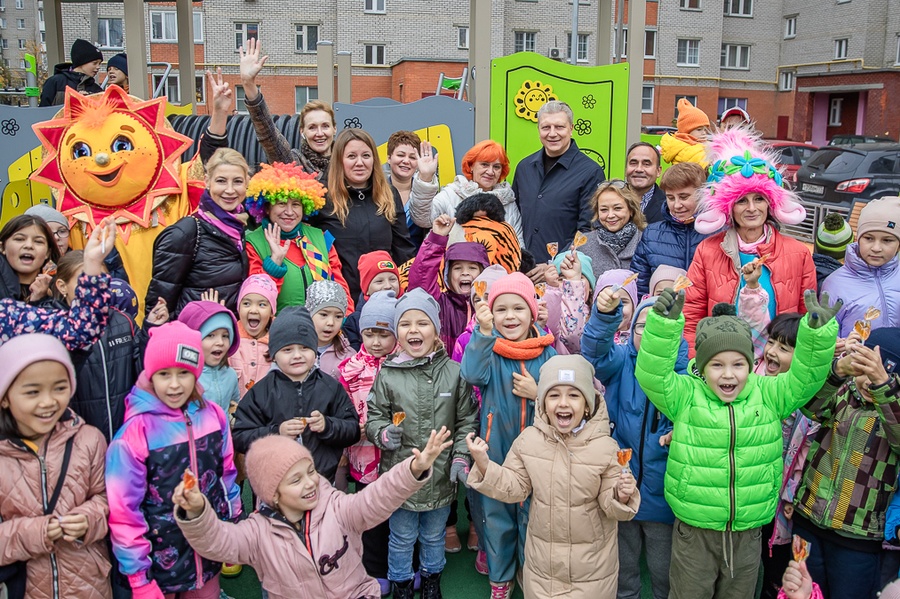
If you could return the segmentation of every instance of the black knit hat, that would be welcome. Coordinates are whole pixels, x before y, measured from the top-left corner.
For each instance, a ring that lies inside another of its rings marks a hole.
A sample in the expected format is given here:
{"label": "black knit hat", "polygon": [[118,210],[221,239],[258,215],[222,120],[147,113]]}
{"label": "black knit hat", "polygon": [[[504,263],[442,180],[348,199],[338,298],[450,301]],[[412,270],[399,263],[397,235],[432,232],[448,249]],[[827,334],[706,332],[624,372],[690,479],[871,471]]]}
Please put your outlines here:
{"label": "black knit hat", "polygon": [[883,365],[888,374],[900,373],[900,328],[896,327],[881,327],[873,330],[868,338],[865,342],[865,346],[870,348],[879,347]]}
{"label": "black knit hat", "polygon": [[128,76],[128,72],[127,55],[124,53],[120,53],[115,55],[108,60],[107,66],[116,68],[124,73],[127,78]]}
{"label": "black knit hat", "polygon": [[305,307],[297,306],[291,306],[279,311],[277,316],[273,321],[269,330],[268,352],[273,358],[278,351],[289,345],[300,344],[315,351],[318,347],[318,337],[309,312]]}
{"label": "black knit hat", "polygon": [[76,39],[72,46],[70,54],[72,66],[76,67],[98,60],[103,60],[103,55],[95,45],[88,41],[81,39]]}
{"label": "black knit hat", "polygon": [[745,356],[752,367],[754,360],[754,354],[751,329],[747,323],[737,316],[733,305],[725,303],[720,303],[713,307],[712,316],[703,319],[697,324],[695,340],[695,359],[698,370],[702,373],[706,365],[716,354],[727,351],[735,351]]}

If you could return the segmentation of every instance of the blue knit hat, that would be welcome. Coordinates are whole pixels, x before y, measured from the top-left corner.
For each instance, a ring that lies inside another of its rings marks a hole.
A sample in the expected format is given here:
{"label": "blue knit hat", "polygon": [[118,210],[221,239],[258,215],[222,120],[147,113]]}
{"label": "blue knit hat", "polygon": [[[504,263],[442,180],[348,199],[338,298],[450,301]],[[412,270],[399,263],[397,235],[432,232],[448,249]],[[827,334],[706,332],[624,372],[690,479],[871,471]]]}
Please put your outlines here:
{"label": "blue knit hat", "polygon": [[383,290],[372,294],[364,305],[361,310],[359,321],[359,330],[362,331],[369,329],[378,329],[388,331],[396,337],[395,312],[397,301],[396,295],[393,290]]}
{"label": "blue knit hat", "polygon": [[[426,314],[434,325],[438,336],[441,330],[439,305],[435,299],[422,288],[414,288],[406,293],[397,301],[395,311],[395,327],[399,327],[399,322],[405,312],[412,310],[419,310]],[[360,323],[362,331],[362,323]]]}

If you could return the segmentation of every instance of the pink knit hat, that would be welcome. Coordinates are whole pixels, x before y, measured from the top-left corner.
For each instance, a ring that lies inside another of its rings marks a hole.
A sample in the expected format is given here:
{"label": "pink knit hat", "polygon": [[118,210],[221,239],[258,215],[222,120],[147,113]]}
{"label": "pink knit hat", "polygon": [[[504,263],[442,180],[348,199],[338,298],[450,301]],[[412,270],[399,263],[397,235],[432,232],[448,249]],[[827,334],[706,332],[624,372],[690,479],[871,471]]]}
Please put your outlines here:
{"label": "pink knit hat", "polygon": [[270,507],[275,507],[275,496],[277,488],[288,470],[301,460],[305,459],[314,460],[309,450],[294,439],[279,435],[269,435],[258,439],[252,443],[246,455],[245,462],[246,470],[252,489],[260,499]]}
{"label": "pink knit hat", "polygon": [[269,303],[272,308],[273,316],[276,312],[277,306],[278,289],[274,280],[268,274],[255,274],[249,276],[244,282],[239,290],[238,299],[238,307],[246,294],[257,294],[265,298]]}
{"label": "pink knit hat", "polygon": [[204,365],[202,347],[202,338],[200,332],[179,321],[173,321],[150,330],[150,338],[147,344],[144,359],[144,373],[149,380],[158,371],[168,368],[183,368],[193,373],[195,377],[199,379]]}
{"label": "pink knit hat", "polygon": [[0,371],[0,398],[4,397],[16,379],[22,371],[34,363],[42,361],[53,361],[61,363],[66,369],[71,387],[71,394],[75,395],[76,381],[73,365],[68,352],[63,344],[57,338],[46,334],[34,333],[21,335],[12,338],[0,347],[0,361],[4,366]]}
{"label": "pink knit hat", "polygon": [[694,224],[695,230],[702,234],[712,234],[726,226],[732,226],[732,209],[738,200],[751,193],[757,193],[765,197],[769,204],[769,216],[781,224],[798,224],[804,221],[806,212],[796,193],[784,187],[781,171],[776,167],[777,157],[773,149],[761,140],[760,133],[745,125],[734,127],[728,127],[713,135],[707,145],[706,156],[712,164],[706,185],[699,190],[699,211]]}
{"label": "pink knit hat", "polygon": [[491,285],[488,303],[492,310],[494,303],[498,297],[504,294],[512,294],[520,296],[530,308],[533,320],[537,319],[538,308],[537,303],[534,284],[526,275],[516,272],[500,278]]}

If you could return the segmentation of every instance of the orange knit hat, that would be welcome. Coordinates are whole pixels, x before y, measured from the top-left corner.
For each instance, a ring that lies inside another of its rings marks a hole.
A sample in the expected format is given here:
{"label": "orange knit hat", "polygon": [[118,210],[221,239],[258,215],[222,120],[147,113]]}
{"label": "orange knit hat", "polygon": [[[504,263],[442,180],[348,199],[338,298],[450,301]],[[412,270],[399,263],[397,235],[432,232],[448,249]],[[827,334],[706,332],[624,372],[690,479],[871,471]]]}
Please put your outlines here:
{"label": "orange knit hat", "polygon": [[679,133],[689,134],[694,130],[700,127],[710,127],[710,122],[708,116],[701,110],[692,105],[686,98],[680,98],[677,104],[678,111],[677,128]]}

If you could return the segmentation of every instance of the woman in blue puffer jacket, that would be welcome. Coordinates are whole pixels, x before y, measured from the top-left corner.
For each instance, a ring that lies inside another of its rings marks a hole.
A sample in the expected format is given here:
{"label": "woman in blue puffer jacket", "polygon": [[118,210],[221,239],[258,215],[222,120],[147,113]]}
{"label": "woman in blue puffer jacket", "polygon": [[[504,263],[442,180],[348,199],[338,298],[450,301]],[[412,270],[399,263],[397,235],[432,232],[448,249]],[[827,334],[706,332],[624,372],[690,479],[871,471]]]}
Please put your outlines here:
{"label": "woman in blue puffer jacket", "polygon": [[637,287],[640,297],[650,293],[649,284],[652,274],[660,265],[665,264],[687,270],[692,260],[697,246],[707,236],[696,231],[693,225],[698,200],[696,192],[706,181],[706,171],[696,163],[686,162],[671,166],[663,175],[660,181],[660,188],[666,193],[666,202],[662,207],[663,217],[661,221],[650,224],[644,231],[631,262],[631,270],[638,274]]}

